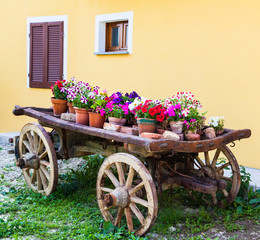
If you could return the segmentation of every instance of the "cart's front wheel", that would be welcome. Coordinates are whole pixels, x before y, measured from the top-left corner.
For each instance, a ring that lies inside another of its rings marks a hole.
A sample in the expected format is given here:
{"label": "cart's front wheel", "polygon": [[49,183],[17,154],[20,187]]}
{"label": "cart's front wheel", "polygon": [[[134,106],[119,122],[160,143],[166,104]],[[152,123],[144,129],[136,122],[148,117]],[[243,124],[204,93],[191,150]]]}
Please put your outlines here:
{"label": "cart's front wheel", "polygon": [[142,236],[147,232],[154,222],[157,216],[158,206],[156,191],[151,175],[142,162],[132,155],[123,153],[118,153],[110,156],[104,161],[99,170],[97,181],[97,197],[100,210],[103,216],[106,221],[111,221],[114,225],[119,226],[121,222],[126,222],[129,230],[134,231],[136,235]]}
{"label": "cart's front wheel", "polygon": [[51,140],[48,134],[44,128],[40,124],[34,123],[27,123],[22,129],[20,133],[19,141],[18,145],[19,149],[19,158],[17,161],[17,165],[22,169],[24,177],[28,185],[33,191],[38,192],[42,194],[47,196],[51,194],[56,188],[58,180],[58,167],[57,163],[56,154]]}

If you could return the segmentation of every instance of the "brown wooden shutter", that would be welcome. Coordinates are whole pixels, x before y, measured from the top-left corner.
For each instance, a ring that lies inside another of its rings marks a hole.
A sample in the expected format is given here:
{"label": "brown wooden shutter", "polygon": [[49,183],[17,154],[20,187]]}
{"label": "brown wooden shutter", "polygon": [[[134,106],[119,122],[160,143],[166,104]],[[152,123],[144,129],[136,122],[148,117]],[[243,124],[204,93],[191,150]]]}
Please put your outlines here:
{"label": "brown wooden shutter", "polygon": [[30,76],[29,74],[30,80],[30,87],[34,87],[36,88],[43,87],[44,77],[44,23],[34,23],[30,25]]}
{"label": "brown wooden shutter", "polygon": [[30,87],[39,88],[49,88],[51,84],[58,80],[63,78],[63,22],[47,22],[45,23],[32,23],[30,27],[31,27],[30,36],[30,72]]}

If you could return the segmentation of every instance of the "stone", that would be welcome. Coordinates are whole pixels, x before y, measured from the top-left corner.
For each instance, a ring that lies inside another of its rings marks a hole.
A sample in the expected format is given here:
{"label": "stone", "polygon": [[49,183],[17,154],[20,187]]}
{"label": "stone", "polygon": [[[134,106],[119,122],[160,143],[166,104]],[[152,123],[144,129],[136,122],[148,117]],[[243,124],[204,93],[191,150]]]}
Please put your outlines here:
{"label": "stone", "polygon": [[140,136],[145,138],[156,139],[163,139],[163,136],[160,134],[155,133],[143,132]]}
{"label": "stone", "polygon": [[215,131],[214,128],[210,127],[208,129],[207,127],[204,131],[205,137],[207,139],[212,139],[216,137]]}
{"label": "stone", "polygon": [[123,133],[131,135],[135,135],[136,133],[136,129],[135,129],[131,127],[122,126],[120,130],[121,133]]}
{"label": "stone", "polygon": [[170,226],[168,230],[171,232],[175,232],[177,229],[175,227],[171,226],[171,228]]}
{"label": "stone", "polygon": [[120,125],[116,125],[109,123],[105,122],[103,126],[103,129],[110,130],[111,131],[120,132],[121,126]]}
{"label": "stone", "polygon": [[177,134],[173,132],[169,131],[165,131],[163,134],[163,138],[166,139],[174,140],[175,141],[179,141],[180,140],[180,136]]}
{"label": "stone", "polygon": [[62,113],[61,115],[61,119],[64,120],[72,122],[76,122],[76,115],[72,113]]}

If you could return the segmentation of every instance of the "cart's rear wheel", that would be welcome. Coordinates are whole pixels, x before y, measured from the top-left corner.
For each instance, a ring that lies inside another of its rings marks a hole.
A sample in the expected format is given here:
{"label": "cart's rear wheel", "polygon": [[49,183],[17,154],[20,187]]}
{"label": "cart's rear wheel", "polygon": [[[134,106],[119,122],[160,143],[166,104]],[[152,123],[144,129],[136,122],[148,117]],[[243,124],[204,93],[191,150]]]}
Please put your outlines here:
{"label": "cart's rear wheel", "polygon": [[146,233],[155,221],[157,216],[158,206],[156,191],[151,175],[142,162],[132,155],[123,153],[118,153],[110,156],[104,161],[99,170],[97,181],[97,196],[99,208],[103,216],[106,221],[111,221],[114,225],[119,226],[121,221],[125,221],[130,231],[134,231],[136,235],[142,236]]}
{"label": "cart's rear wheel", "polygon": [[[224,146],[214,151],[201,153],[197,156],[195,156],[194,161],[195,166],[197,167],[202,175],[208,179],[208,181],[213,180],[218,182],[217,187],[217,191],[210,195],[212,196],[206,196],[209,194],[201,194],[201,198],[200,200],[204,201],[208,204],[212,204],[217,205],[222,207],[227,205],[233,202],[237,195],[240,187],[240,183],[241,183],[239,166],[236,159],[228,147]],[[193,192],[192,196],[198,194]],[[195,199],[199,200],[197,195]]]}
{"label": "cart's rear wheel", "polygon": [[19,142],[19,158],[17,162],[17,166],[20,166],[22,169],[24,177],[28,185],[33,191],[38,192],[42,194],[47,196],[51,194],[56,188],[58,180],[58,167],[57,163],[56,154],[51,140],[48,134],[44,128],[40,124],[34,123],[27,123],[22,129],[20,133]]}

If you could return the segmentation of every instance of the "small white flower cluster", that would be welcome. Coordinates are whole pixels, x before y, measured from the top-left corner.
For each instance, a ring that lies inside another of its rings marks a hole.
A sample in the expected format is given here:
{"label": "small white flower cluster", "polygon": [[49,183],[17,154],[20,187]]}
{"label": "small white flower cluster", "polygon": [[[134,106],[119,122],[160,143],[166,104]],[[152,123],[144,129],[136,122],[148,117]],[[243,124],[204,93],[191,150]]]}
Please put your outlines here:
{"label": "small white flower cluster", "polygon": [[224,124],[224,116],[217,116],[213,117],[210,117],[209,120],[208,124],[211,126],[215,127],[219,127],[219,126]]}
{"label": "small white flower cluster", "polygon": [[129,110],[132,111],[133,111],[135,107],[136,107],[140,104],[143,103],[141,104],[145,103],[145,102],[147,99],[143,97],[140,98],[142,99],[136,98],[135,98],[133,102],[129,105]]}

